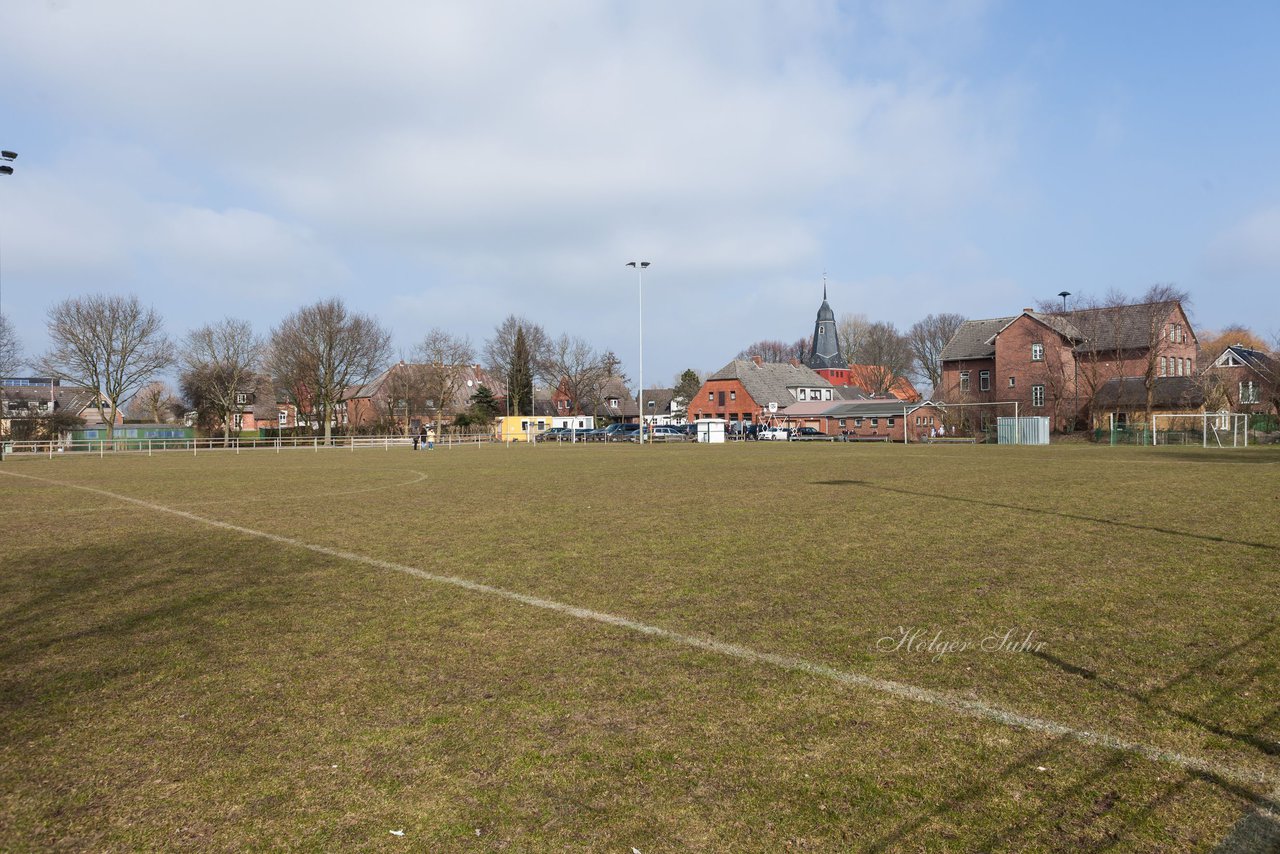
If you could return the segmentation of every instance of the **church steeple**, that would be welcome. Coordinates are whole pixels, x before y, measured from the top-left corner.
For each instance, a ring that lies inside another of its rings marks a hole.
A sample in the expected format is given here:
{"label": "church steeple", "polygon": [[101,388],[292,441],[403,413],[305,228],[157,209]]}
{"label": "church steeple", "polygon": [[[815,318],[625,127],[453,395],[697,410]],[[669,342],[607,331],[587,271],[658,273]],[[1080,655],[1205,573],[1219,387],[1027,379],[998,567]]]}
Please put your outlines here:
{"label": "church steeple", "polygon": [[807,366],[815,370],[826,369],[848,370],[848,363],[843,361],[834,313],[827,300],[827,290],[826,277],[824,273],[823,288],[823,301],[818,311],[809,355],[806,361]]}

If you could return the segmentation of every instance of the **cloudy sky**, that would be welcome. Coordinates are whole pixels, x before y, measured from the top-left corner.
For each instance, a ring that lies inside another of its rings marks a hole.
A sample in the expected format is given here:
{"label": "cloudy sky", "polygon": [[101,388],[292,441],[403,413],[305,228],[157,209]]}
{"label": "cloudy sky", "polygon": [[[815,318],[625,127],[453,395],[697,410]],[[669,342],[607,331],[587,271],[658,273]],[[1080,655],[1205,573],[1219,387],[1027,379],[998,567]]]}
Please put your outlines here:
{"label": "cloudy sky", "polygon": [[1184,2],[675,2],[466,2],[282,0],[6,0],[0,21],[0,147],[19,152],[14,175],[0,179],[3,305],[31,353],[44,348],[43,317],[52,301],[87,292],[136,293],[160,310],[174,335],[224,314],[251,319],[264,332],[297,306],[335,294],[384,321],[405,353],[434,325],[483,341],[509,312],[616,350],[636,378],[638,298],[628,259],[653,261],[644,285],[645,385],[666,384],[685,366],[714,371],[750,341],[809,334],[826,272],[833,309],[907,326],[932,311],[995,317],[1059,293],[1132,292],[1163,281],[1192,291],[1196,324],[1207,330],[1240,320],[1268,334],[1280,327],[1280,51],[1280,3]]}

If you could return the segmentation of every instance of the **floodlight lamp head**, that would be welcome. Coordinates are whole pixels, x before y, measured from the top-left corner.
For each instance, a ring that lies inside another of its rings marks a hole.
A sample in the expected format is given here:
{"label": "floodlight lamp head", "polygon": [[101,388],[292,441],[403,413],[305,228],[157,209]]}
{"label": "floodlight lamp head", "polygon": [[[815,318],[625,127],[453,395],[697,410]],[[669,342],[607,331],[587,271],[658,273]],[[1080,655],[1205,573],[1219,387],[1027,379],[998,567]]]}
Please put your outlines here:
{"label": "floodlight lamp head", "polygon": [[0,165],[0,175],[12,175],[14,171],[12,167],[7,165]]}
{"label": "floodlight lamp head", "polygon": [[12,161],[18,156],[16,152],[11,151],[7,150],[2,150],[4,151],[0,151],[0,159],[3,159],[7,161]]}

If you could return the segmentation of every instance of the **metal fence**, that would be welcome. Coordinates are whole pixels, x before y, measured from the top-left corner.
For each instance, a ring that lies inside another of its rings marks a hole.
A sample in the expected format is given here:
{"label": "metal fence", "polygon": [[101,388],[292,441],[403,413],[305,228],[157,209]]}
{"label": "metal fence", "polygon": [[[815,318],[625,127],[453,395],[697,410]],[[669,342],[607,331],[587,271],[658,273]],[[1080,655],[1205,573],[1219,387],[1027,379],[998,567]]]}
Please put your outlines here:
{"label": "metal fence", "polygon": [[[203,453],[279,452],[297,450],[316,452],[342,450],[353,452],[359,449],[378,449],[389,450],[394,447],[414,447],[413,436],[333,436],[328,442],[322,437],[284,437],[255,439],[221,438],[149,439],[126,438],[107,440],[54,440],[5,442],[4,455],[18,457],[67,455],[104,457],[109,454],[129,454],[184,453],[196,455]],[[447,448],[493,444],[501,441],[487,434],[447,435],[431,443],[436,447]]]}

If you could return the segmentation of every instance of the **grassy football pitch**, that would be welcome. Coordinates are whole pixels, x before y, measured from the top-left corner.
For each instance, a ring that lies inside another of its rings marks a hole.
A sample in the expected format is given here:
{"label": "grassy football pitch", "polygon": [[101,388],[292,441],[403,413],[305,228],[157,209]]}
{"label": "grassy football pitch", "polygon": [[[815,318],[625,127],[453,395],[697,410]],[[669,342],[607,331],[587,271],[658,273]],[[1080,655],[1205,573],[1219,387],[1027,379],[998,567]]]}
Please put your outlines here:
{"label": "grassy football pitch", "polygon": [[458,448],[27,459],[6,459],[0,470],[0,846],[7,850],[248,849],[506,850],[1210,850],[1246,829],[1266,833],[1280,793],[1280,450],[748,444],[731,446]]}

